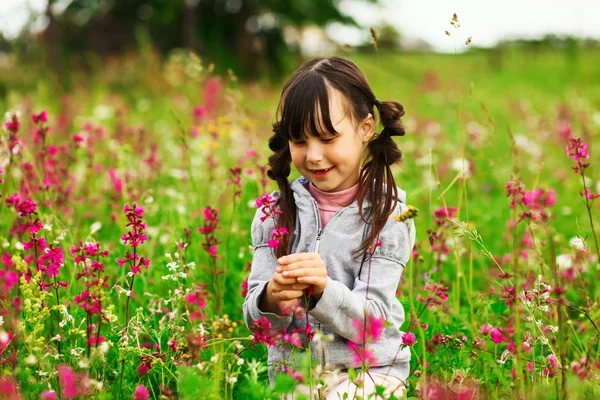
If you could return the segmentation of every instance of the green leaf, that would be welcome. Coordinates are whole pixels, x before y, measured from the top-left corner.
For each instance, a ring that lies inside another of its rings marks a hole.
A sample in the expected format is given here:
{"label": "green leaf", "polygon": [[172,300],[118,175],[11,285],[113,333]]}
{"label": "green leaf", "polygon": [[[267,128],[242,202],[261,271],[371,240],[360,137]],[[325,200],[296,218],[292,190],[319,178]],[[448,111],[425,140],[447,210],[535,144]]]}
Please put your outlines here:
{"label": "green leaf", "polygon": [[286,374],[282,373],[275,376],[275,381],[274,390],[278,393],[289,393],[293,391],[296,385],[294,378]]}

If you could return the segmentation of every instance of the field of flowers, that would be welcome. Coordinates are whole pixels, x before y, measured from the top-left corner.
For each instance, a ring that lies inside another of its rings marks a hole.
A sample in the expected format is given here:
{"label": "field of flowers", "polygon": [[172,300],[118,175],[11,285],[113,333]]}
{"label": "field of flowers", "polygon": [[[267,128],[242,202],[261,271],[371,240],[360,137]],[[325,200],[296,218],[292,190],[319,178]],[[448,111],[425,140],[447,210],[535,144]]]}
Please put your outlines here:
{"label": "field of flowers", "polygon": [[[256,321],[255,333],[245,326],[241,312],[253,252],[249,230],[257,205],[268,211],[269,201],[263,195],[277,189],[267,176],[268,138],[281,86],[241,83],[232,73],[222,78],[211,75],[212,67],[185,53],[175,53],[163,65],[150,50],[135,57],[111,60],[96,71],[72,71],[69,92],[63,95],[41,67],[0,66],[0,105],[5,113],[0,142],[0,398],[19,399],[131,398],[276,399],[299,383],[319,385],[319,372],[301,347],[295,350],[303,367],[278,376],[275,387],[268,386],[266,348],[276,340],[298,346],[298,336],[271,331],[264,321]],[[457,55],[347,55],[363,68],[379,100],[397,100],[405,106],[407,135],[397,139],[405,160],[395,169],[397,184],[408,193],[408,203],[416,208],[417,243],[396,294],[406,309],[405,340],[412,352],[408,397],[429,399],[600,398],[599,232],[600,228],[600,54],[526,53],[508,51],[501,53]],[[312,341],[327,340],[316,332]]]}

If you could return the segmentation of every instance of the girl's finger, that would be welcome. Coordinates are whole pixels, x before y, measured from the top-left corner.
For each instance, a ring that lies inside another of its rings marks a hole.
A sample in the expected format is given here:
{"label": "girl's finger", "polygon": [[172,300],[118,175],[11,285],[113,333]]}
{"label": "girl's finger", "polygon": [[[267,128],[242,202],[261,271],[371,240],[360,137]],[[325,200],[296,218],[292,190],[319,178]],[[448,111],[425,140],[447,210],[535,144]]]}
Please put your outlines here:
{"label": "girl's finger", "polygon": [[282,273],[284,277],[289,278],[296,278],[300,277],[313,276],[321,277],[327,275],[327,271],[321,268],[306,268],[302,269],[299,269],[291,271],[285,271]]}
{"label": "girl's finger", "polygon": [[291,285],[297,283],[295,278],[290,278],[284,277],[280,274],[276,274],[273,276],[273,280],[279,285]]}
{"label": "girl's finger", "polygon": [[295,262],[284,266],[283,265],[281,269],[284,273],[286,271],[290,271],[299,269],[314,268],[322,267],[322,264],[320,260],[309,260],[305,261],[301,261]]}
{"label": "girl's finger", "polygon": [[320,286],[322,286],[326,281],[327,280],[322,277],[316,276],[306,276],[308,277],[304,277],[298,278],[299,282],[303,283],[304,284],[308,284],[307,286],[315,285]]}
{"label": "girl's finger", "polygon": [[305,260],[310,260],[315,258],[319,254],[315,253],[297,253],[289,255],[281,257],[277,261],[281,264],[287,264],[298,261]]}
{"label": "girl's finger", "polygon": [[284,290],[282,291],[274,294],[275,299],[280,301],[283,300],[290,300],[298,298],[302,296],[303,295],[303,291],[299,290]]}

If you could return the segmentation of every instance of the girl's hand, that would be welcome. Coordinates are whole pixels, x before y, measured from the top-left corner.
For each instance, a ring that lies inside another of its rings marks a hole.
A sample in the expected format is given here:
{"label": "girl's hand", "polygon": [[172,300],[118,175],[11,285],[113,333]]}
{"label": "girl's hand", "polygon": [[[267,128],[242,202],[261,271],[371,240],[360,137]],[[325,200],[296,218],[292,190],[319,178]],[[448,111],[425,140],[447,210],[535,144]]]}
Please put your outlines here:
{"label": "girl's hand", "polygon": [[284,278],[295,278],[298,283],[303,284],[309,284],[313,285],[315,297],[319,300],[327,284],[327,271],[326,264],[318,253],[297,253],[281,257],[277,260],[280,265],[276,269],[276,273],[281,273]]}
{"label": "girl's hand", "polygon": [[[298,304],[304,290],[311,286],[310,284],[297,283],[296,279],[284,277],[276,271],[267,286],[267,303],[274,303],[279,312],[275,312],[279,315],[287,315],[291,314]],[[266,307],[258,307],[262,309],[269,309]]]}

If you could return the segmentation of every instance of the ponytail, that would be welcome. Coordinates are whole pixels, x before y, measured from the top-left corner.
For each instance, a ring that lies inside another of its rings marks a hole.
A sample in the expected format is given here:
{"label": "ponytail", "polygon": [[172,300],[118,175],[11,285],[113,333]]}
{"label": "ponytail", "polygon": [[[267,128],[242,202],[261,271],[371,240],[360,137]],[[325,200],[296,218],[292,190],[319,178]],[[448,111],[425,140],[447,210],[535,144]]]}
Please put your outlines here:
{"label": "ponytail", "polygon": [[276,181],[278,185],[280,193],[280,197],[277,204],[282,212],[279,216],[276,226],[278,228],[284,227],[290,233],[284,236],[276,251],[276,258],[286,255],[289,251],[288,247],[293,241],[296,210],[296,206],[288,178],[291,172],[291,154],[289,148],[289,144],[282,139],[280,132],[280,125],[277,121],[273,126],[274,135],[269,140],[269,148],[274,152],[268,159],[270,169],[266,172],[269,178]]}
{"label": "ponytail", "polygon": [[[364,254],[376,242],[388,219],[395,209],[398,198],[398,191],[391,169],[391,165],[402,160],[402,153],[392,138],[394,136],[404,136],[405,132],[400,119],[405,113],[402,105],[396,102],[382,102],[376,99],[372,102],[378,109],[383,129],[379,135],[368,144],[369,155],[365,161],[361,172],[358,197],[359,201],[359,212],[362,219],[373,226],[367,237],[356,251],[355,254]],[[362,202],[367,195],[373,207],[367,220],[362,213]],[[384,185],[387,190],[383,193]]]}

